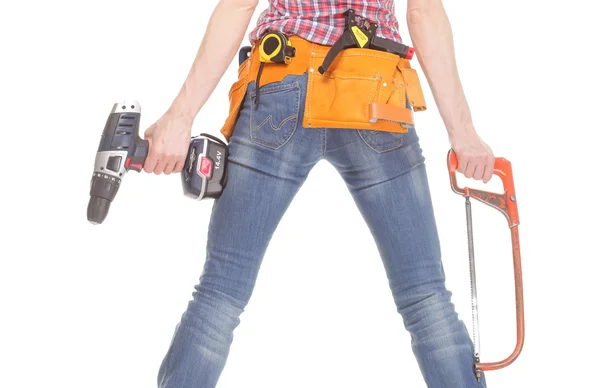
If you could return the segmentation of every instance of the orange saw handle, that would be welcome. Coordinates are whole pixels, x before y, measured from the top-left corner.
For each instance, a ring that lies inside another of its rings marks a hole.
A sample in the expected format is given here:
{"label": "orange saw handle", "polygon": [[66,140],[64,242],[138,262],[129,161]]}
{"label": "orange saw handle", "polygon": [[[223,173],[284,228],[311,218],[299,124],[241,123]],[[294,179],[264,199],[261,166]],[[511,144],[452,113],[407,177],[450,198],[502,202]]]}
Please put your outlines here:
{"label": "orange saw handle", "polygon": [[505,192],[501,194],[468,188],[460,188],[457,183],[456,174],[458,167],[458,160],[454,151],[450,150],[448,154],[448,167],[450,175],[450,180],[453,191],[458,194],[471,197],[497,209],[503,213],[507,219],[511,228],[519,224],[519,219],[511,163],[507,159],[500,157],[495,159],[494,168],[494,174],[501,178]]}
{"label": "orange saw handle", "polygon": [[503,360],[497,362],[477,363],[476,368],[483,371],[501,369],[514,362],[521,352],[524,344],[524,310],[520,247],[520,241],[518,231],[519,219],[511,162],[501,157],[495,159],[494,168],[494,174],[501,178],[505,190],[502,194],[489,192],[466,187],[462,188],[458,186],[456,176],[458,168],[458,160],[455,152],[450,149],[447,160],[452,191],[465,197],[471,197],[484,203],[502,212],[508,221],[511,232],[515,287],[517,335],[517,342],[512,354]]}

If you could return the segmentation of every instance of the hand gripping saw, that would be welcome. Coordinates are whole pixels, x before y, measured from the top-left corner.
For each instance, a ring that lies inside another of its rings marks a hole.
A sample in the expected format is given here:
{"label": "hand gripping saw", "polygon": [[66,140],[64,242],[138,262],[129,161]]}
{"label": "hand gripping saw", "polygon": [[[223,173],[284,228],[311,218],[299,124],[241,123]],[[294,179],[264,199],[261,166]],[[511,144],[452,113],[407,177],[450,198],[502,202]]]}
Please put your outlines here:
{"label": "hand gripping saw", "polygon": [[[494,174],[500,177],[503,183],[504,193],[500,194],[474,189],[466,187],[462,188],[457,185],[456,172],[458,168],[458,160],[454,150],[449,150],[447,161],[452,191],[465,197],[467,222],[468,244],[471,284],[471,296],[473,327],[474,359],[474,371],[476,378],[480,381],[482,371],[497,370],[505,367],[514,362],[521,352],[524,342],[524,315],[523,288],[520,249],[520,242],[518,230],[519,218],[511,162],[504,158],[496,158],[494,165]],[[514,273],[516,308],[516,331],[517,339],[513,353],[503,360],[495,362],[480,362],[479,325],[473,235],[471,206],[470,199],[471,197],[500,211],[507,219],[511,233]]]}

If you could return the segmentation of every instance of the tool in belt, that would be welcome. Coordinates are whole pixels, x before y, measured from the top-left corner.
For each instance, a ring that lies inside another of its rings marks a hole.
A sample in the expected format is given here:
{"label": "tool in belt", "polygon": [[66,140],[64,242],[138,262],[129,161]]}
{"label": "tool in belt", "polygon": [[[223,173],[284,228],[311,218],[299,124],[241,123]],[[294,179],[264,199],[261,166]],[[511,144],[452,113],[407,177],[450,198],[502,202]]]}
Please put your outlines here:
{"label": "tool in belt", "polygon": [[[353,9],[349,9],[344,13],[345,19],[345,26],[344,31],[340,37],[332,46],[318,70],[322,74],[330,67],[336,57],[343,49],[352,48],[367,48],[396,54],[405,59],[412,59],[415,49],[400,43],[374,35],[379,25],[357,15]],[[280,31],[268,32],[261,40],[258,46],[260,66],[257,74],[255,104],[259,105],[259,84],[264,65],[269,63],[278,64],[289,64],[296,53],[296,49],[292,45],[288,37]],[[245,46],[240,52],[240,62],[247,58],[250,48]]]}
{"label": "tool in belt", "polygon": [[259,46],[259,55],[260,65],[257,76],[256,83],[256,90],[255,103],[258,107],[259,101],[259,86],[260,79],[265,63],[284,64],[289,64],[295,55],[296,51],[287,36],[280,32],[268,32],[261,40]]}
{"label": "tool in belt", "polygon": [[[494,174],[500,176],[505,192],[501,194],[494,193],[468,188],[460,188],[457,183],[456,174],[458,167],[457,157],[453,150],[449,150],[447,162],[449,171],[452,190],[466,198],[466,207],[469,263],[471,280],[471,294],[473,329],[474,357],[474,373],[479,382],[482,371],[501,369],[514,362],[521,352],[524,342],[524,315],[523,292],[519,235],[518,231],[519,219],[515,190],[512,173],[512,167],[510,162],[504,158],[495,158]],[[480,363],[480,349],[478,307],[472,223],[471,206],[470,197],[471,197],[502,212],[508,221],[511,233],[514,273],[516,308],[516,320],[517,326],[516,330],[517,340],[515,348],[511,354],[502,361]]]}
{"label": "tool in belt", "polygon": [[341,50],[349,48],[367,48],[396,54],[405,59],[412,59],[414,53],[414,49],[401,43],[374,35],[379,25],[356,15],[354,9],[348,9],[345,13],[345,25],[344,32],[331,48],[324,60],[323,64],[317,69],[322,75],[328,69]]}

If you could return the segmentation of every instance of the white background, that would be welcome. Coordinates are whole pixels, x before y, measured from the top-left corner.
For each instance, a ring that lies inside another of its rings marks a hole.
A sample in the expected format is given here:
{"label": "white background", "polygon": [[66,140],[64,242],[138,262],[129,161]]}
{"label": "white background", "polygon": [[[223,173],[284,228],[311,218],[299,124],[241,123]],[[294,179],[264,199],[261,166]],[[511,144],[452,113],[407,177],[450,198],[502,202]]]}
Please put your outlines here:
{"label": "white background", "polygon": [[[216,1],[92,1],[4,2],[0,14],[1,167],[0,369],[3,387],[129,387],[154,387],[159,364],[202,269],[211,201],[194,202],[182,195],[179,175],[128,174],[104,224],[93,227],[85,217],[95,153],[103,126],[114,101],[137,98],[142,106],[142,132],[166,110],[186,76]],[[598,300],[598,159],[596,155],[598,132],[598,19],[590,1],[521,1],[483,2],[472,0],[445,4],[453,26],[460,72],[478,131],[497,154],[512,161],[520,215],[526,322],[525,348],[516,362],[505,369],[487,373],[488,387],[600,386],[595,377],[599,341],[595,316]],[[323,160],[313,171],[283,218],[264,259],[255,291],[239,326],[218,388],[261,387],[424,387],[401,317],[397,314],[376,247],[340,176]],[[515,341],[512,265],[508,224],[499,212],[475,201],[473,205],[479,291],[483,361],[497,361],[512,352]],[[471,328],[464,200],[450,190],[445,158],[450,144],[428,88],[424,87],[429,109],[415,116],[427,164],[448,282],[460,315]],[[227,92],[236,75],[236,58],[194,124],[193,133],[208,132],[216,135],[228,111]],[[410,43],[405,21],[405,2],[396,3],[404,41]],[[250,26],[268,3],[262,0]],[[500,190],[498,178],[484,188]]]}

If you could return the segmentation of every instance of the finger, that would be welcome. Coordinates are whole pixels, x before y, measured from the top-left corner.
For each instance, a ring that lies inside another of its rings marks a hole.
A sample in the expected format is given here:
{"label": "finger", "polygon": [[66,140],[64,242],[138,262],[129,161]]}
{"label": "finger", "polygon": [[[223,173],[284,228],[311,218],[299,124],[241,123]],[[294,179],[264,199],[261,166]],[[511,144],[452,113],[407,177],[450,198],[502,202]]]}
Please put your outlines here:
{"label": "finger", "polygon": [[465,173],[466,169],[468,166],[468,157],[463,155],[462,154],[460,158],[458,158],[458,171],[463,174]]}
{"label": "finger", "polygon": [[157,175],[162,173],[168,162],[168,159],[163,155],[162,154],[159,158],[153,171]]}
{"label": "finger", "polygon": [[176,160],[170,160],[166,165],[163,172],[167,175],[171,174],[173,172],[176,162]]}
{"label": "finger", "polygon": [[148,173],[152,173],[155,168],[158,160],[156,151],[152,148],[151,140],[149,140],[149,153],[144,163],[143,167],[145,172]]}
{"label": "finger", "polygon": [[469,160],[465,169],[464,176],[467,178],[472,178],[476,165],[476,163],[470,160]]}
{"label": "finger", "polygon": [[495,159],[493,155],[492,155],[488,157],[488,158],[483,177],[484,184],[485,183],[489,182],[492,178],[494,173],[494,169]]}
{"label": "finger", "polygon": [[475,164],[473,175],[473,179],[477,180],[481,180],[482,179],[485,167],[485,163],[484,161],[480,161]]}
{"label": "finger", "polygon": [[173,170],[174,173],[179,173],[183,170],[185,163],[185,159],[181,158],[176,162],[174,167]]}

